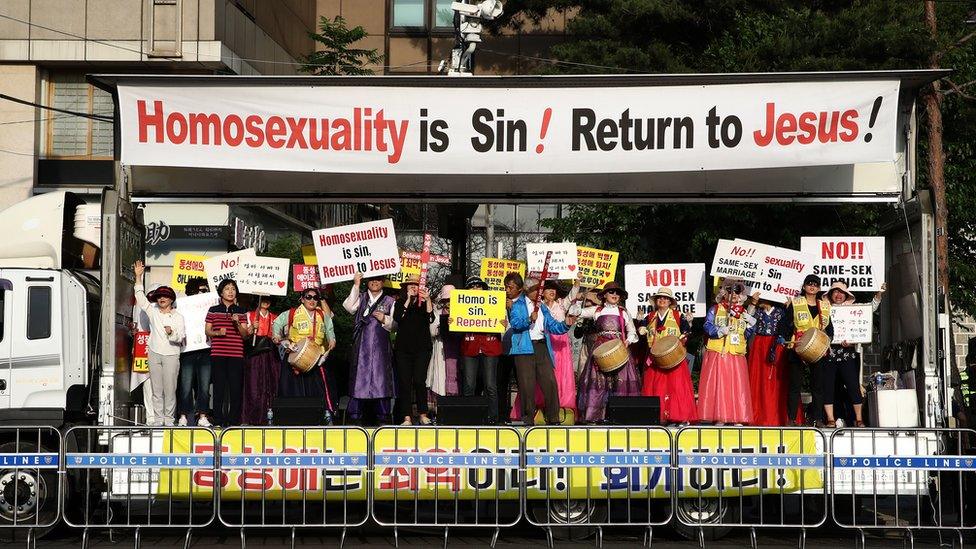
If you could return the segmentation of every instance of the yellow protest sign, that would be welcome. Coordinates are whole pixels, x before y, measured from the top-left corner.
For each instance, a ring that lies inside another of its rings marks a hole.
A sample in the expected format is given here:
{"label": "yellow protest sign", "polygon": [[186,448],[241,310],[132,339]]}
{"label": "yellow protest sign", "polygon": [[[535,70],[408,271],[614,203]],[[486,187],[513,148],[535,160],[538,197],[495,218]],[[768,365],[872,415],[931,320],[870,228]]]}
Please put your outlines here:
{"label": "yellow protest sign", "polygon": [[578,246],[577,251],[578,256],[577,263],[580,283],[582,287],[602,289],[606,283],[614,280],[619,256],[618,252]]}
{"label": "yellow protest sign", "polygon": [[399,289],[406,278],[412,275],[419,277],[421,272],[421,262],[419,258],[410,258],[406,257],[401,254],[400,260],[401,264],[401,268],[400,272],[388,275],[384,282],[384,286],[391,288]]}
{"label": "yellow protest sign", "polygon": [[488,286],[490,290],[504,290],[504,278],[508,273],[517,272],[524,278],[526,274],[526,264],[521,261],[497,258],[483,258],[481,261],[480,276]]}
{"label": "yellow protest sign", "polygon": [[203,261],[207,259],[207,256],[194,254],[182,253],[177,253],[174,257],[171,282],[171,286],[176,292],[185,293],[185,285],[188,279],[192,277],[198,277],[207,278],[204,268]]}
{"label": "yellow protest sign", "polygon": [[506,329],[502,322],[506,319],[505,295],[504,291],[462,290],[455,290],[451,292],[449,323],[450,331],[461,332],[504,333]]}
{"label": "yellow protest sign", "polygon": [[303,263],[309,265],[317,265],[318,263],[314,245],[310,244],[308,245],[302,245],[301,250],[303,258]]}

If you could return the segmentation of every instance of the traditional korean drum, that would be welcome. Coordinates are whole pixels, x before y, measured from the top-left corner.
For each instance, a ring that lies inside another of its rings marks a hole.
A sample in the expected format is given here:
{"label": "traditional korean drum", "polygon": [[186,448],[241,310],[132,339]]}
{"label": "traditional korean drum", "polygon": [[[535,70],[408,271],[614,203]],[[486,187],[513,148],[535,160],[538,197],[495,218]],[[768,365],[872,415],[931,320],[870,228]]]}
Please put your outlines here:
{"label": "traditional korean drum", "polygon": [[629,353],[627,347],[624,342],[618,339],[614,339],[603,343],[596,347],[593,352],[594,361],[601,372],[608,375],[613,373],[622,368],[629,361]]}
{"label": "traditional korean drum", "polygon": [[830,339],[824,331],[816,328],[812,328],[803,332],[803,334],[795,344],[794,349],[796,353],[804,363],[811,364],[817,362],[825,356],[829,349],[830,343]]}
{"label": "traditional korean drum", "polygon": [[287,359],[289,364],[294,368],[303,373],[308,372],[315,365],[318,360],[324,353],[324,347],[316,344],[311,340],[306,338],[296,345],[294,351],[289,354]]}
{"label": "traditional korean drum", "polygon": [[657,338],[651,349],[651,354],[655,365],[660,368],[668,370],[677,367],[686,357],[686,349],[678,337],[671,335],[667,335],[662,337]]}

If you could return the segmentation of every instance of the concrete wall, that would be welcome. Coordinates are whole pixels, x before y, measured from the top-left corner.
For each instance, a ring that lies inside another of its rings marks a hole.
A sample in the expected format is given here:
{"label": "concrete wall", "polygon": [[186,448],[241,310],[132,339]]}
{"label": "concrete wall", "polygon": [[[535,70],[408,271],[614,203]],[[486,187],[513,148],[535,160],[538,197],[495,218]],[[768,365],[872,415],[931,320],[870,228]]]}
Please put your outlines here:
{"label": "concrete wall", "polygon": [[[32,121],[38,116],[33,107],[2,100],[0,104],[0,210],[29,197],[33,190],[36,159],[35,155],[38,144],[38,124]],[[0,64],[0,93],[37,102],[39,100],[40,82],[38,71],[33,65],[18,65]]]}

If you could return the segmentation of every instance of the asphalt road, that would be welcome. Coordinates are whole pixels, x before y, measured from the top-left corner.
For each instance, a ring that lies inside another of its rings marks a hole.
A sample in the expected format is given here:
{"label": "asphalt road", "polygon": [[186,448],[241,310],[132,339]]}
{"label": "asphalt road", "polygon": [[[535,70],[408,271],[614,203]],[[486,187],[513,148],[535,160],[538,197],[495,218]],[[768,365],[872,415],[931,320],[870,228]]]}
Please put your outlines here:
{"label": "asphalt road", "polygon": [[[373,526],[352,529],[348,532],[344,547],[350,549],[385,547],[395,547],[395,541],[392,529]],[[218,547],[240,547],[240,531],[216,526],[194,531],[191,544],[192,549],[206,549]],[[545,547],[546,537],[542,529],[520,526],[502,530],[496,548],[511,549],[518,547]],[[855,533],[823,527],[807,531],[807,549],[838,549],[844,547],[854,547]],[[443,530],[400,529],[399,547],[441,547],[444,541]],[[288,531],[251,529],[246,532],[247,548],[290,548]],[[758,546],[762,548],[797,548],[800,531],[766,529],[757,531]],[[448,534],[448,547],[489,547],[492,530],[453,529]],[[640,547],[643,542],[643,531],[627,528],[609,528],[604,530],[603,547]],[[185,533],[174,530],[144,530],[141,535],[141,547],[182,547]],[[46,549],[80,549],[80,533],[62,528],[38,540],[38,547]],[[297,531],[296,546],[309,547],[339,547],[339,531]],[[117,530],[110,535],[107,531],[92,532],[90,547],[132,547],[134,543],[133,531]],[[653,548],[686,549],[697,547],[697,542],[685,540],[669,529],[663,527],[654,529]],[[749,530],[737,530],[720,540],[706,541],[706,548],[750,547]],[[866,547],[896,547],[902,545],[902,538],[894,531],[886,535],[868,535]],[[596,541],[593,535],[565,539],[563,534],[554,541],[557,548],[596,547]],[[936,548],[941,546],[938,535],[916,533],[915,548]],[[947,548],[951,542],[950,534],[944,534],[941,543]],[[967,545],[975,541],[972,536],[967,536]]]}

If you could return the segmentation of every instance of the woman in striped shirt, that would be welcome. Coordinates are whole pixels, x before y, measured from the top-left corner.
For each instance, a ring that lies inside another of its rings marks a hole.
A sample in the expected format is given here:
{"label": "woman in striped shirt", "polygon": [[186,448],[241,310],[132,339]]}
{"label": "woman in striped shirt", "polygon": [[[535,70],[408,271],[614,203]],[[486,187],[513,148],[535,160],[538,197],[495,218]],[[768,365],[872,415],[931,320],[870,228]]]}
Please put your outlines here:
{"label": "woman in striped shirt", "polygon": [[243,388],[244,352],[243,338],[248,335],[246,320],[247,310],[237,304],[238,287],[234,279],[225,279],[219,283],[217,289],[221,302],[208,310],[205,322],[205,332],[211,342],[211,373],[213,385],[213,413],[216,424],[222,426],[235,425],[239,423]]}

